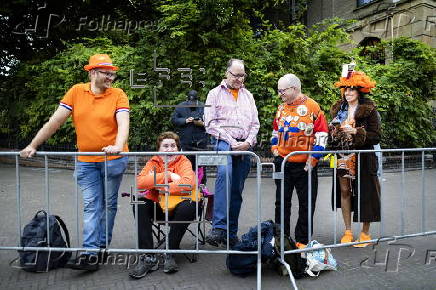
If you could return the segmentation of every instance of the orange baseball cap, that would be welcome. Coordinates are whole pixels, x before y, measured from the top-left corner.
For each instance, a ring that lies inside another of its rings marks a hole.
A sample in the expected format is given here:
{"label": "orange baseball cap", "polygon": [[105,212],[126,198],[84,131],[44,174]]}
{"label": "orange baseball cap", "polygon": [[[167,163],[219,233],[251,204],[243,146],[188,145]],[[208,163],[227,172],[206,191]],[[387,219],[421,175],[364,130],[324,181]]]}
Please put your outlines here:
{"label": "orange baseball cap", "polygon": [[112,62],[111,58],[106,54],[94,54],[96,55],[92,55],[89,59],[89,64],[84,66],[84,70],[88,71],[95,68],[103,68],[113,70],[119,70],[119,67],[113,65]]}

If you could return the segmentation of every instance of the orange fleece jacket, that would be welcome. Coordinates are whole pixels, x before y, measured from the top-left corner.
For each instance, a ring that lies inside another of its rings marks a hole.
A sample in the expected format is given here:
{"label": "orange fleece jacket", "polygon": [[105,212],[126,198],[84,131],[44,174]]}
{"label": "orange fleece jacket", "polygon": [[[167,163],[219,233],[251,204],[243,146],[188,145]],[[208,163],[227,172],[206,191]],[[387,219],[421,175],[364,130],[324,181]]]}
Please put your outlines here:
{"label": "orange fleece jacket", "polygon": [[[192,200],[198,200],[195,196],[195,175],[191,163],[187,157],[183,155],[178,155],[175,159],[167,165],[167,176],[168,186],[165,187],[161,186],[156,186],[156,184],[164,184],[165,182],[165,165],[162,156],[154,156],[150,159],[137,177],[137,185],[139,190],[150,190],[150,194],[146,197],[156,202],[162,202],[165,191],[169,191],[169,199],[178,199],[177,203],[183,201],[179,196],[191,196]],[[172,181],[169,173],[176,173],[182,178],[177,181]],[[155,182],[155,177],[156,175],[156,183]]]}

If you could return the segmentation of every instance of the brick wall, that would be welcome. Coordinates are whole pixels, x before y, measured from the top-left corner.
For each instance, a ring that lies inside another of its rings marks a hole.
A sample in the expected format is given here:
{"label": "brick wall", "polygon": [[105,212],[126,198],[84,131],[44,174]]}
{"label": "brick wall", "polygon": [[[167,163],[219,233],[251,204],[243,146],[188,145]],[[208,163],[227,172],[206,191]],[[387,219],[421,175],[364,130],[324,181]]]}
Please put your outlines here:
{"label": "brick wall", "polygon": [[357,2],[354,0],[312,0],[308,6],[307,21],[308,21],[307,25],[310,26],[323,20],[324,19],[334,17],[339,17],[345,19],[352,19],[354,15],[353,11],[357,6]]}

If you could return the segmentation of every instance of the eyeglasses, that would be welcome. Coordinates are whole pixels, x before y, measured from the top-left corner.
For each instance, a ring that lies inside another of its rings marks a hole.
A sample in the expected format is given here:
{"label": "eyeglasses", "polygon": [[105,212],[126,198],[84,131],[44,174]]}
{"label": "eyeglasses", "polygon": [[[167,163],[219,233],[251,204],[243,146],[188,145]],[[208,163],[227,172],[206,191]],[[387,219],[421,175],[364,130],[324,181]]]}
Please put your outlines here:
{"label": "eyeglasses", "polygon": [[282,89],[278,89],[277,92],[281,95],[282,94],[287,90],[291,88],[296,88],[292,86],[290,87],[289,87]]}
{"label": "eyeglasses", "polygon": [[238,78],[238,79],[242,78],[242,79],[246,78],[247,74],[243,73],[245,74],[236,74],[232,73],[229,69],[228,71],[234,78]]}
{"label": "eyeglasses", "polygon": [[112,72],[109,72],[97,70],[96,71],[102,74],[107,78],[114,79],[117,77],[117,74]]}

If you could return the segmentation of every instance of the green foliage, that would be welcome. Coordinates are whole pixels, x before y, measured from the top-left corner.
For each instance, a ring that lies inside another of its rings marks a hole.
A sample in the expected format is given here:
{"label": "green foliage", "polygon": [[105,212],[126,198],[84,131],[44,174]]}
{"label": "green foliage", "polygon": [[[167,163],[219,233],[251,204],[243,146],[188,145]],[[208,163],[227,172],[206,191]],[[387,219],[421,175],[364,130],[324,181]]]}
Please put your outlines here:
{"label": "green foliage", "polygon": [[383,42],[376,50],[393,50],[394,61],[386,65],[374,64],[362,63],[361,68],[377,81],[377,85],[372,94],[372,98],[376,101],[382,118],[383,137],[382,142],[385,147],[424,147],[434,144],[436,135],[432,123],[434,116],[429,101],[435,100],[435,89],[434,84],[436,71],[435,60],[435,50],[419,41],[408,38],[398,38],[391,42]]}
{"label": "green foliage", "polygon": [[[38,62],[23,62],[4,82],[0,92],[7,108],[0,111],[0,134],[13,134],[17,131],[19,137],[25,139],[31,138],[49,117],[66,91],[75,83],[87,81],[87,73],[82,69],[91,54],[107,52],[121,69],[115,86],[122,88],[129,97],[131,108],[131,126],[129,144],[135,150],[152,149],[157,134],[161,131],[174,129],[170,121],[174,108],[155,106],[155,102],[160,105],[174,105],[184,100],[187,92],[191,89],[199,90],[200,99],[204,101],[209,90],[218,85],[224,74],[228,58],[239,58],[245,61],[248,77],[245,85],[254,95],[259,113],[261,127],[258,139],[264,149],[268,146],[274,114],[280,101],[276,93],[277,81],[285,73],[294,73],[302,79],[303,92],[319,102],[324,111],[328,112],[330,107],[339,97],[339,90],[332,85],[338,80],[342,64],[354,58],[361,68],[377,81],[372,97],[379,106],[383,121],[383,145],[389,147],[406,147],[429,146],[434,142],[434,130],[431,124],[431,110],[428,101],[434,97],[434,87],[435,59],[434,50],[416,40],[406,39],[394,39],[394,61],[386,65],[373,64],[371,60],[358,56],[359,51],[345,52],[337,46],[348,41],[348,35],[343,28],[348,23],[339,19],[328,20],[309,30],[302,25],[294,25],[280,30],[274,29],[263,17],[264,9],[283,1],[252,1],[206,0],[174,1],[163,0],[154,2],[152,7],[159,16],[158,26],[153,29],[143,29],[127,41],[112,41],[106,37],[92,39],[84,38],[74,43],[67,43],[67,48],[46,61]],[[75,142],[74,131],[69,121],[50,140],[50,144]],[[129,70],[134,72],[133,82],[140,77],[136,73],[146,73],[147,82],[139,82],[145,88],[131,88]],[[192,87],[181,81],[181,73],[177,68],[192,68]],[[156,67],[170,68],[170,80],[160,77],[158,72],[154,71],[154,54],[156,54]],[[261,21],[261,27],[252,28],[253,17]],[[377,49],[383,51],[392,47],[390,43],[384,43]],[[153,99],[155,87],[157,100]],[[200,72],[200,68],[205,68],[205,73]],[[204,80],[204,88],[199,82]]]}
{"label": "green foliage", "polygon": [[[113,46],[110,40],[101,38],[95,39],[83,39],[83,43],[70,45],[68,49],[58,54],[53,58],[36,65],[32,64],[22,64],[15,77],[9,83],[13,92],[13,98],[10,98],[10,102],[14,104],[9,112],[9,133],[18,132],[17,137],[25,139],[30,139],[37,131],[49,118],[58,106],[59,102],[68,89],[76,83],[84,82],[88,82],[88,76],[86,71],[84,71],[83,66],[88,63],[89,56],[96,53],[108,53],[122,65],[128,69],[127,61],[129,56],[133,53],[133,49],[128,46]],[[58,144],[73,143],[75,139],[74,130],[71,125],[71,120],[68,120],[57,133],[49,140],[48,144]],[[122,73],[127,79],[124,83],[126,88],[128,83],[128,71]]]}

